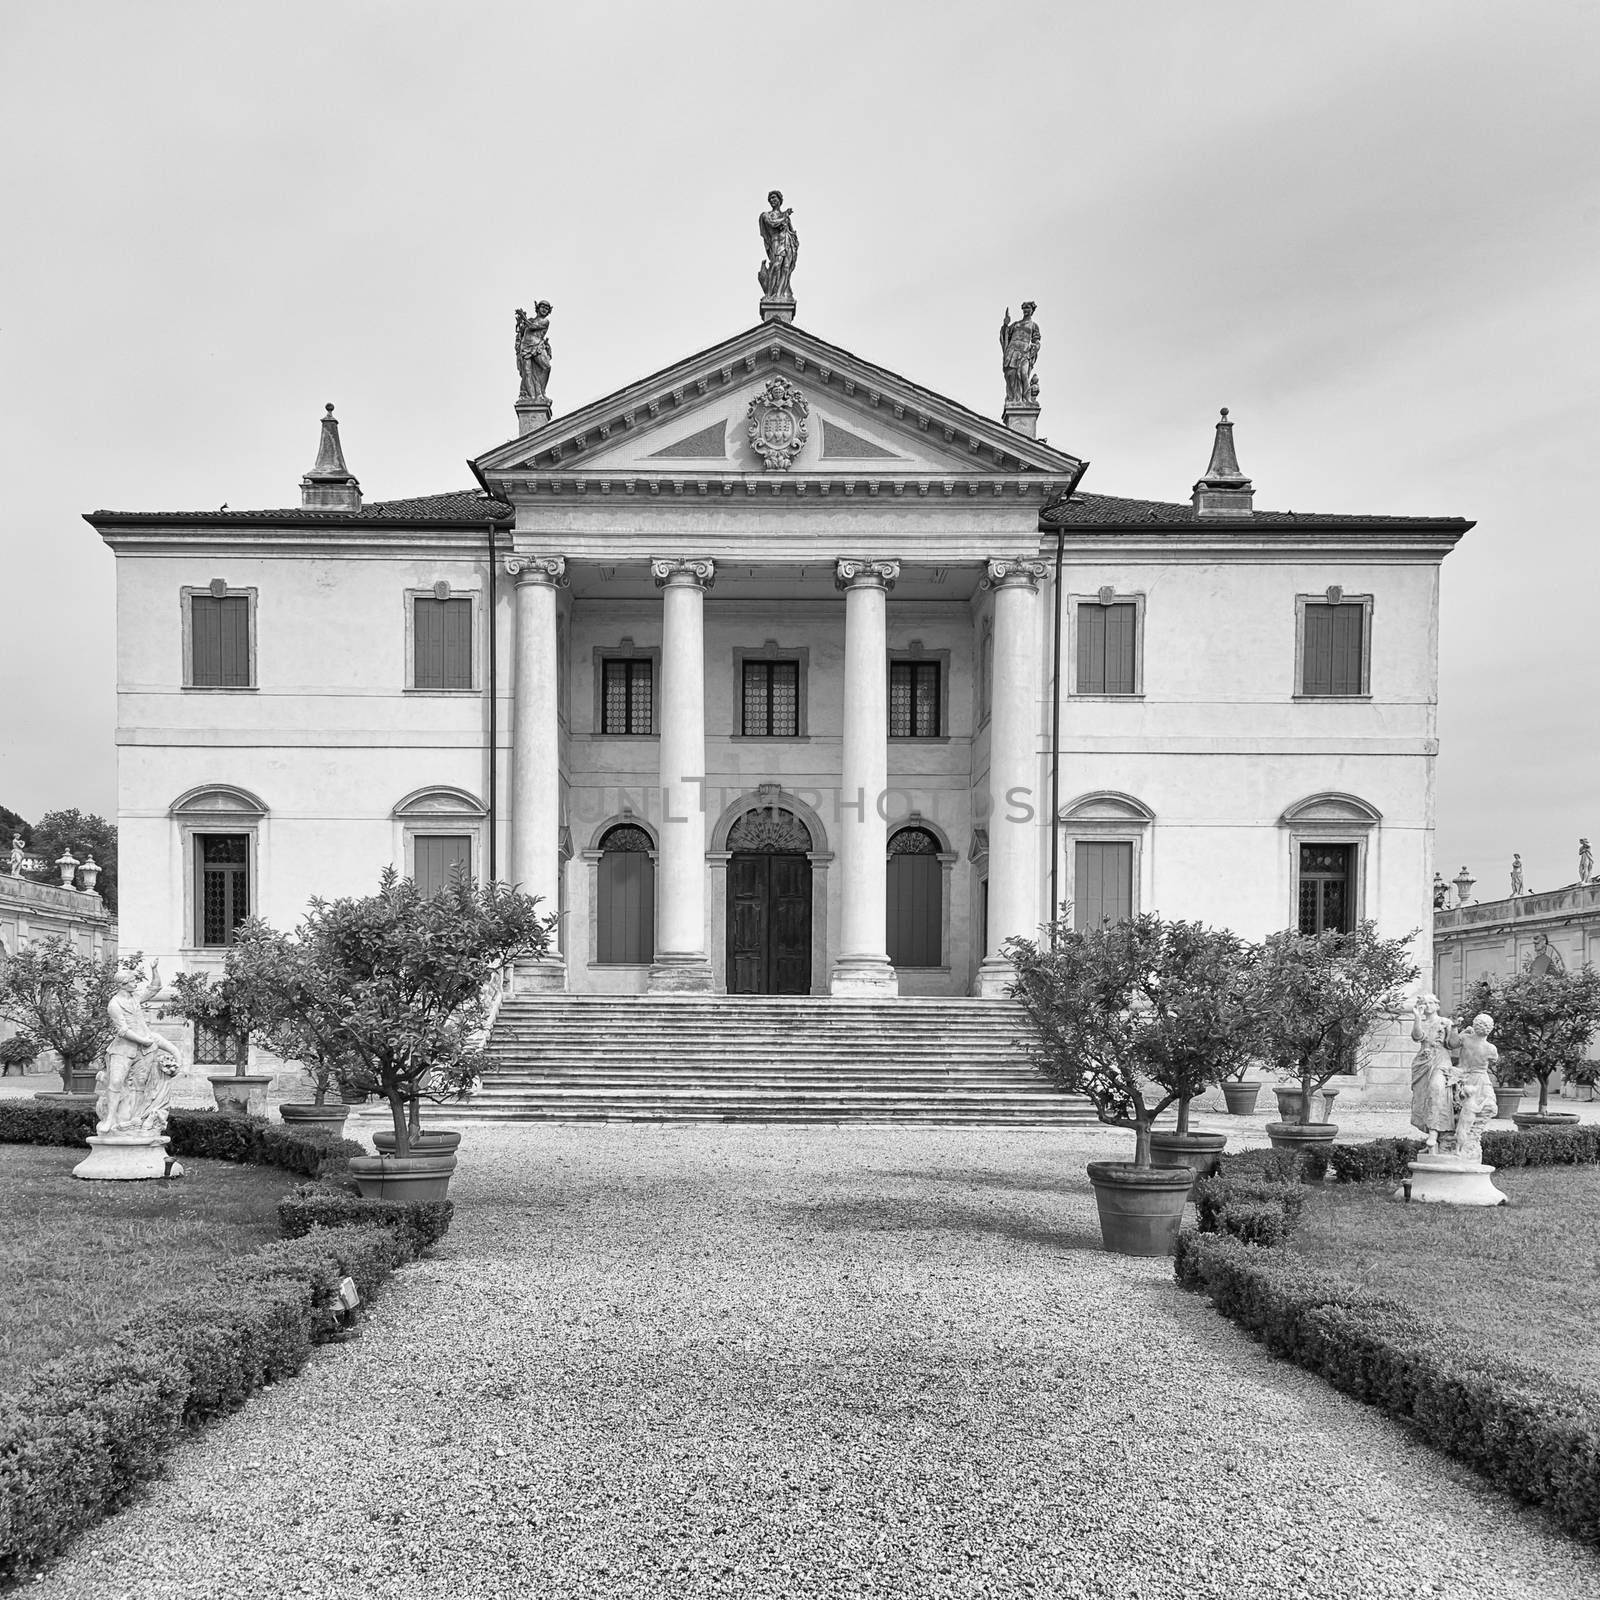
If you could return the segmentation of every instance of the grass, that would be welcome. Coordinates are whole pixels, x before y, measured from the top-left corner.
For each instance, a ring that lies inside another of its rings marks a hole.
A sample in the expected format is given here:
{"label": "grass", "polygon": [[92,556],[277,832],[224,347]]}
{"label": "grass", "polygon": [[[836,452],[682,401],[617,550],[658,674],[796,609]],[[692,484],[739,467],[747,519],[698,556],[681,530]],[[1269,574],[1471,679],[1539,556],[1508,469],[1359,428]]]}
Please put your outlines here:
{"label": "grass", "polygon": [[1499,1353],[1592,1388],[1600,1401],[1600,1345],[1593,1333],[1600,1320],[1600,1168],[1553,1167],[1497,1171],[1494,1180],[1512,1202],[1498,1210],[1396,1202],[1393,1184],[1330,1185],[1312,1191],[1302,1226],[1289,1246],[1320,1265],[1407,1302]]}
{"label": "grass", "polygon": [[27,1370],[38,1362],[103,1342],[144,1298],[196,1289],[221,1263],[278,1238],[275,1204],[297,1179],[277,1169],[184,1159],[184,1178],[167,1182],[84,1182],[70,1176],[84,1152],[67,1148],[0,1145],[0,1392],[14,1392],[25,1385]]}

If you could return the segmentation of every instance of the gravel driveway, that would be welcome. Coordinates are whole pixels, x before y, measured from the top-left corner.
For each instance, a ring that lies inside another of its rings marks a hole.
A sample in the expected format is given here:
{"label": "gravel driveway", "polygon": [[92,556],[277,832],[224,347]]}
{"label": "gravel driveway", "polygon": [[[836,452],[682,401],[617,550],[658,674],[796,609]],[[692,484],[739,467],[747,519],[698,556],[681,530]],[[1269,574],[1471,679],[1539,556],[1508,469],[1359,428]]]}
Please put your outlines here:
{"label": "gravel driveway", "polygon": [[1591,1597],[1600,1592],[1600,1557],[1408,1438],[1402,1429],[1266,1354],[1171,1281],[1170,1266],[1103,1255],[1083,1163],[1122,1150],[1128,1137],[1098,1130],[472,1126],[455,1180],[457,1226],[433,1258],[406,1270],[372,1311],[364,1339],[317,1353],[305,1372],[180,1448],[165,1479],[81,1543],[28,1593],[54,1600],[160,1596],[833,1596],[1406,1597]]}

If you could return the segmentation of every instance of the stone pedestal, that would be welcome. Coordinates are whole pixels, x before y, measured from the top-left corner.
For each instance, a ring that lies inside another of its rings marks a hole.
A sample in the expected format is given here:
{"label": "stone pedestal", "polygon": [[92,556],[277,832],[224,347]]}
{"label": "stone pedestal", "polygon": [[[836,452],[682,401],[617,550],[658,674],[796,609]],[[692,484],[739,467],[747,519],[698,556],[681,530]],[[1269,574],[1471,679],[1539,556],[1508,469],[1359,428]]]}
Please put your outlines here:
{"label": "stone pedestal", "polygon": [[[1409,1199],[1415,1201],[1465,1206],[1496,1206],[1508,1204],[1508,1197],[1491,1183],[1495,1167],[1449,1155],[1419,1155],[1410,1165]],[[1407,1189],[1403,1186],[1394,1193],[1396,1198],[1405,1199]]]}
{"label": "stone pedestal", "polygon": [[75,1178],[105,1181],[158,1179],[182,1174],[182,1168],[173,1162],[169,1170],[167,1153],[168,1137],[97,1135],[87,1139],[92,1153],[72,1171]]}
{"label": "stone pedestal", "polygon": [[1036,438],[1038,422],[1041,408],[1037,403],[1006,403],[1003,412],[1003,421],[1005,426],[1030,438]]}
{"label": "stone pedestal", "polygon": [[695,954],[674,956],[664,955],[650,967],[647,982],[647,992],[653,994],[691,993],[704,994],[712,992],[714,985],[713,969],[708,958]]}
{"label": "stone pedestal", "polygon": [[785,323],[793,323],[797,304],[793,296],[779,299],[763,298],[760,302],[760,316],[762,321],[775,321]]}
{"label": "stone pedestal", "polygon": [[519,399],[514,406],[517,415],[519,436],[533,432],[548,424],[552,416],[552,403],[546,398],[541,400]]}

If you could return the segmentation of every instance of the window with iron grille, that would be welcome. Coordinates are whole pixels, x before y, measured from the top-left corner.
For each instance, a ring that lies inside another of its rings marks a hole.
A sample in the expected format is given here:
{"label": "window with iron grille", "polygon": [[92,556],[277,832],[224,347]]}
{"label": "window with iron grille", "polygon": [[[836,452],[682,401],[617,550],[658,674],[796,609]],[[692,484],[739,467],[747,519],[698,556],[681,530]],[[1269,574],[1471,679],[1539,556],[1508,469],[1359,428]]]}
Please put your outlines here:
{"label": "window with iron grille", "polygon": [[250,651],[250,601],[247,595],[219,595],[196,593],[189,596],[190,616],[190,661],[189,686],[203,688],[251,688]]}
{"label": "window with iron grille", "polygon": [[245,1054],[245,1040],[225,1027],[197,1020],[194,1024],[194,1061],[198,1065],[236,1066]]}
{"label": "window with iron grille", "polygon": [[743,664],[743,700],[741,731],[744,737],[797,737],[799,733],[799,662],[794,660],[746,660]]}
{"label": "window with iron grille", "polygon": [[418,689],[447,690],[469,690],[473,688],[472,653],[472,600],[468,598],[439,598],[418,595],[413,601],[413,686]]}
{"label": "window with iron grille", "polygon": [[1347,844],[1303,844],[1299,848],[1299,890],[1298,927],[1301,934],[1316,935],[1325,932],[1350,932],[1353,927],[1353,872],[1354,846]]}
{"label": "window with iron grille", "polygon": [[196,944],[203,946],[225,946],[233,943],[238,925],[249,915],[248,836],[243,834],[197,834],[195,838],[196,862]]}
{"label": "window with iron grille", "polygon": [[653,661],[649,658],[604,660],[602,667],[602,734],[653,734]]}
{"label": "window with iron grille", "polygon": [[890,738],[937,738],[940,734],[941,693],[940,665],[937,661],[895,661],[890,664],[889,733]]}

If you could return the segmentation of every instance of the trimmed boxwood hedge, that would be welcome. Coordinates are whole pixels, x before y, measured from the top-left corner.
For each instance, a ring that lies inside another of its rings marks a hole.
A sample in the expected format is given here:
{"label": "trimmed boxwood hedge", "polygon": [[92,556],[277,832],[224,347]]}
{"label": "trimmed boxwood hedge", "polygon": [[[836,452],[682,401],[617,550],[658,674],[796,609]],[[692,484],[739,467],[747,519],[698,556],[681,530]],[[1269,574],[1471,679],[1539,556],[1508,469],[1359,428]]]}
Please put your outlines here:
{"label": "trimmed boxwood hedge", "polygon": [[[1523,1130],[1488,1129],[1481,1136],[1484,1163],[1499,1168],[1600,1163],[1600,1124],[1590,1123]],[[1422,1139],[1387,1138],[1354,1145],[1332,1144],[1327,1151],[1328,1165],[1338,1182],[1384,1181],[1399,1183],[1408,1176],[1408,1167],[1423,1147]]]}
{"label": "trimmed boxwood hedge", "polygon": [[[275,1166],[313,1178],[344,1171],[350,1157],[367,1154],[360,1144],[320,1132],[292,1129],[253,1117],[216,1111],[173,1110],[169,1113],[168,1130],[170,1156],[229,1160],[237,1163]],[[0,1142],[82,1147],[95,1129],[95,1115],[91,1106],[36,1100],[0,1100]]]}
{"label": "trimmed boxwood hedge", "polygon": [[1183,1286],[1210,1295],[1214,1305],[1275,1353],[1321,1376],[1336,1387],[1413,1424],[1430,1443],[1468,1463],[1519,1499],[1544,1506],[1578,1537],[1600,1544],[1600,1422],[1588,1393],[1516,1363],[1490,1356],[1416,1309],[1316,1268],[1288,1252],[1252,1245],[1224,1235],[1186,1232],[1180,1236],[1175,1272]]}
{"label": "trimmed boxwood hedge", "polygon": [[[284,1240],[226,1264],[200,1295],[179,1293],[145,1304],[117,1331],[114,1343],[47,1362],[31,1371],[26,1394],[0,1394],[0,1584],[18,1580],[56,1554],[159,1471],[165,1452],[183,1431],[236,1408],[260,1387],[300,1370],[313,1347],[338,1331],[337,1288],[343,1276],[352,1278],[363,1301],[369,1301],[392,1272],[444,1236],[454,1213],[450,1201],[406,1205],[362,1199],[339,1184],[350,1156],[364,1153],[360,1145],[321,1133],[295,1131],[232,1113],[172,1111],[168,1126],[171,1154],[275,1166],[322,1182],[295,1187],[278,1205]],[[41,1101],[4,1101],[0,1103],[0,1142],[81,1146],[95,1127],[92,1108]]]}

